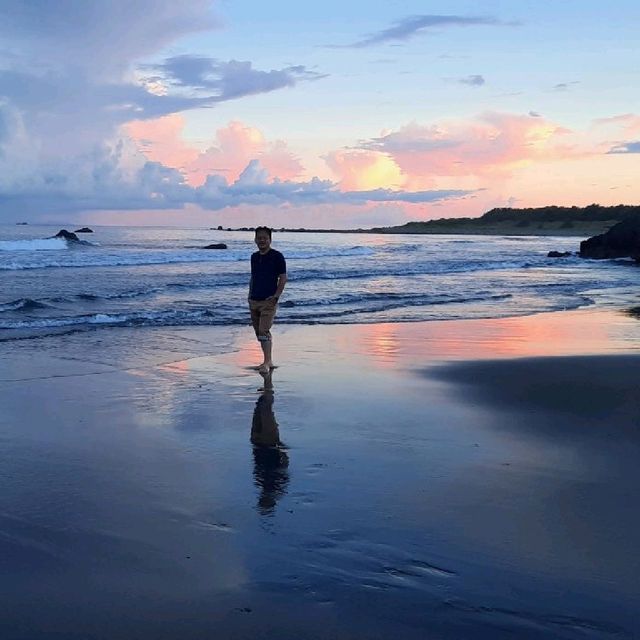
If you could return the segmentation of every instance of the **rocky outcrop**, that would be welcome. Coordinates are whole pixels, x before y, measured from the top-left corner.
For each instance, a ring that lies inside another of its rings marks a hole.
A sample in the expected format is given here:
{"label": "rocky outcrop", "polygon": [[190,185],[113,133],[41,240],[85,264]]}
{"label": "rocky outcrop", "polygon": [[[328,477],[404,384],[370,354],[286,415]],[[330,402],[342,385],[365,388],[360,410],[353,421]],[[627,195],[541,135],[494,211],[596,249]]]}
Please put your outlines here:
{"label": "rocky outcrop", "polygon": [[603,234],[594,236],[580,243],[580,257],[596,259],[610,259],[630,257],[640,262],[640,217],[625,220],[615,225]]}
{"label": "rocky outcrop", "polygon": [[560,252],[556,251],[549,251],[547,255],[547,257],[552,258],[561,258],[568,257],[572,255],[571,251]]}
{"label": "rocky outcrop", "polygon": [[79,238],[78,237],[75,233],[67,231],[66,229],[63,229],[53,236],[55,238],[63,238],[66,240],[79,242]]}
{"label": "rocky outcrop", "polygon": [[219,243],[215,244],[211,244],[201,248],[205,249],[227,249],[227,245],[224,243]]}
{"label": "rocky outcrop", "polygon": [[87,227],[83,227],[83,228],[75,230],[74,234],[75,233],[93,233],[93,230]]}

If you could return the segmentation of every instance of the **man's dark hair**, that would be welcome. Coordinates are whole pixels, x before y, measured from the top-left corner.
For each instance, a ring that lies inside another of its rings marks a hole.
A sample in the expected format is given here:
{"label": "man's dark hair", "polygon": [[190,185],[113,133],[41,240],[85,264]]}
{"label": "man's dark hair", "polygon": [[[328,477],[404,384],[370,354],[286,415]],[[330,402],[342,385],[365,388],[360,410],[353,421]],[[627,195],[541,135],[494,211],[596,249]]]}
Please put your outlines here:
{"label": "man's dark hair", "polygon": [[270,239],[272,236],[272,229],[266,226],[260,226],[255,228],[255,233],[256,237],[259,232],[264,232],[268,234]]}

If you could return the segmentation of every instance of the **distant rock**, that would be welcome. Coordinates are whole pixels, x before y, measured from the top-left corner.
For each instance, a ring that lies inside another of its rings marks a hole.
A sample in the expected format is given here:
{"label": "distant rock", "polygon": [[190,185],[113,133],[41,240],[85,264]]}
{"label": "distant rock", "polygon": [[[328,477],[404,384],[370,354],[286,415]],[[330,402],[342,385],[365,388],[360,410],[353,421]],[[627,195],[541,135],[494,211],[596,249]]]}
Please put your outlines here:
{"label": "distant rock", "polygon": [[640,263],[640,218],[629,218],[611,227],[607,232],[592,237],[580,243],[580,257],[596,259],[610,259],[630,257]]}
{"label": "distant rock", "polygon": [[83,227],[83,228],[75,230],[75,233],[93,233],[93,230],[87,227]]}
{"label": "distant rock", "polygon": [[53,236],[55,238],[63,238],[70,241],[81,242],[76,234],[72,232],[69,232],[65,229],[63,229]]}
{"label": "distant rock", "polygon": [[205,249],[227,249],[227,245],[224,243],[219,243],[215,244],[211,244],[201,248]]}
{"label": "distant rock", "polygon": [[19,226],[24,226],[28,225],[28,222],[17,222],[16,225]]}
{"label": "distant rock", "polygon": [[294,307],[295,305],[294,301],[288,300],[286,301],[285,301],[280,304],[280,307],[289,308]]}
{"label": "distant rock", "polygon": [[549,251],[547,255],[547,257],[552,258],[561,258],[568,257],[572,255],[572,252],[568,251],[563,252],[553,251]]}

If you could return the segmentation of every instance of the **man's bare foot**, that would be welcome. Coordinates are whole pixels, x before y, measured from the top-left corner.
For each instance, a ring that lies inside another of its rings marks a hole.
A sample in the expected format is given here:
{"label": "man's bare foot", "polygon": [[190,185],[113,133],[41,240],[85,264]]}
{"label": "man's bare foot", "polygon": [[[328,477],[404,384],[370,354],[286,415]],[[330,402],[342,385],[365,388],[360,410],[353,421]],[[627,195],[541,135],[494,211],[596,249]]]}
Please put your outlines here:
{"label": "man's bare foot", "polygon": [[258,367],[258,371],[261,373],[267,374],[273,368],[274,368],[272,363],[263,363]]}

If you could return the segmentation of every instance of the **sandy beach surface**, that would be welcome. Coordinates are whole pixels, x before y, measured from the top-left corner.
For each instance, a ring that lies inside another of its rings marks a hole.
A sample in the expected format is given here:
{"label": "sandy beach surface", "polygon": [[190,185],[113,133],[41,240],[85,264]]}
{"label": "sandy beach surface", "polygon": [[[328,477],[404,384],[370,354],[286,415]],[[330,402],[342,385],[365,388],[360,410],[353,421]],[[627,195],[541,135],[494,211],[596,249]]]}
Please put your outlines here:
{"label": "sandy beach surface", "polygon": [[275,327],[277,370],[266,380],[250,367],[260,359],[248,328],[225,327],[109,329],[0,344],[0,477],[0,636],[3,640],[252,638],[303,639],[621,639],[640,637],[640,320],[619,312],[586,309],[516,318],[398,324]]}

